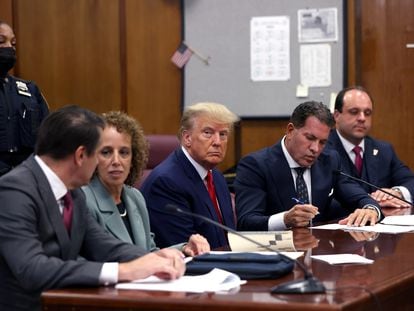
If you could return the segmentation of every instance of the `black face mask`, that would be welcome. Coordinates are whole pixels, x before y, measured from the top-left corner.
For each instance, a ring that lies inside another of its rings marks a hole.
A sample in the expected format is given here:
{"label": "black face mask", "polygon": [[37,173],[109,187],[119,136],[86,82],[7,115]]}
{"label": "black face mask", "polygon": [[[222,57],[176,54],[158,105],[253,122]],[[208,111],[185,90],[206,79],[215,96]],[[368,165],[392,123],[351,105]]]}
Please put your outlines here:
{"label": "black face mask", "polygon": [[16,53],[14,48],[10,47],[1,47],[0,50],[0,77],[4,77],[10,69],[12,69],[15,64],[16,60]]}

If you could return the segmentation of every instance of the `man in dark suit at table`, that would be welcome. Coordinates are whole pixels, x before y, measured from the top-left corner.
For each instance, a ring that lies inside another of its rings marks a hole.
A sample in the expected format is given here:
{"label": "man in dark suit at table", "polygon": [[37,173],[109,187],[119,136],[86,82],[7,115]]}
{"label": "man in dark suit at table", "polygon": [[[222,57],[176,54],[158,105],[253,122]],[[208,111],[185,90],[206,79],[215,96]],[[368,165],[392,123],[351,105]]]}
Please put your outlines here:
{"label": "man in dark suit at table", "polygon": [[[407,166],[402,163],[396,154],[391,144],[373,138],[368,135],[372,125],[373,102],[371,97],[365,89],[359,86],[345,88],[339,92],[336,98],[334,116],[336,123],[336,129],[332,130],[328,142],[328,146],[336,150],[340,154],[343,170],[348,174],[360,178],[408,201],[412,203],[412,196],[414,193],[414,174]],[[362,187],[383,207],[396,207],[398,208],[409,207],[410,205],[365,184],[361,183]]]}
{"label": "man in dark suit at table", "polygon": [[333,172],[341,168],[338,152],[331,150],[324,150],[330,131],[334,124],[333,116],[324,104],[311,101],[303,103],[296,107],[287,126],[286,134],[280,142],[276,144],[253,153],[245,157],[239,162],[234,186],[236,194],[236,206],[238,218],[238,229],[243,230],[263,231],[270,230],[281,230],[294,227],[303,227],[308,225],[312,219],[316,221],[326,221],[331,220],[330,204],[333,197],[353,208],[354,212],[339,222],[343,224],[361,226],[368,223],[375,224],[382,215],[376,201],[369,197],[363,189],[355,182]]}
{"label": "man in dark suit at table", "polygon": [[75,286],[96,286],[143,278],[155,274],[164,278],[176,278],[181,276],[185,269],[181,255],[177,250],[170,249],[148,254],[140,248],[116,239],[104,231],[88,212],[83,192],[78,188],[88,182],[97,165],[96,150],[103,126],[102,119],[90,111],[74,106],[68,106],[49,115],[40,126],[34,156],[29,157],[26,161],[0,179],[0,200],[1,204],[0,223],[0,310],[40,310],[40,293],[48,289]]}
{"label": "man in dark suit at table", "polygon": [[212,219],[232,228],[236,228],[231,198],[226,182],[222,174],[215,167],[223,161],[226,153],[228,140],[234,124],[240,119],[223,105],[215,103],[198,103],[187,108],[183,113],[179,135],[181,145],[153,170],[142,185],[141,190],[146,200],[150,216],[151,228],[155,235],[156,244],[164,247],[188,240],[192,234],[198,233],[206,237],[212,249],[228,245],[226,233],[220,228],[191,216],[171,212],[165,207],[170,203],[185,211],[195,213]]}

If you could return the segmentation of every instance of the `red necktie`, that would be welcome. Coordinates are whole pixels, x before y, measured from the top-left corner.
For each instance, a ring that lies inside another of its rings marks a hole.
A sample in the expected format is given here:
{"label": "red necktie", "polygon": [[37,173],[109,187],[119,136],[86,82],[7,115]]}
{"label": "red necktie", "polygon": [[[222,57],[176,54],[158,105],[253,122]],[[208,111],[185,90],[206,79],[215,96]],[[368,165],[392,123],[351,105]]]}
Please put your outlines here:
{"label": "red necktie", "polygon": [[362,148],[359,146],[355,146],[352,150],[355,154],[355,166],[357,170],[359,176],[361,176],[362,172],[362,170],[363,162],[361,154]]}
{"label": "red necktie", "polygon": [[209,170],[206,177],[207,187],[209,194],[214,206],[220,223],[223,223],[221,212],[218,205],[215,189],[214,185],[213,178],[211,171]]}
{"label": "red necktie", "polygon": [[63,210],[63,220],[66,230],[67,228],[68,233],[70,233],[70,231],[72,220],[73,206],[73,202],[72,197],[69,190],[63,198],[64,207]]}

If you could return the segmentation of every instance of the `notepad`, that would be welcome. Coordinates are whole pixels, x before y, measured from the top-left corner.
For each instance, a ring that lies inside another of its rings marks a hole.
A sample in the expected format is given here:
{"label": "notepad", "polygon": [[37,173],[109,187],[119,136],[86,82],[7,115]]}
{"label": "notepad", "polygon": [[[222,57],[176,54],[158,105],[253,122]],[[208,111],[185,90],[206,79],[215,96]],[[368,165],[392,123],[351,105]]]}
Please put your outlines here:
{"label": "notepad", "polygon": [[367,232],[386,233],[396,234],[414,231],[414,226],[407,225],[405,226],[399,225],[395,225],[381,224],[379,223],[373,226],[364,226],[360,227],[356,226],[351,226],[336,224],[329,224],[313,227],[313,229],[337,230],[352,231],[363,231]]}

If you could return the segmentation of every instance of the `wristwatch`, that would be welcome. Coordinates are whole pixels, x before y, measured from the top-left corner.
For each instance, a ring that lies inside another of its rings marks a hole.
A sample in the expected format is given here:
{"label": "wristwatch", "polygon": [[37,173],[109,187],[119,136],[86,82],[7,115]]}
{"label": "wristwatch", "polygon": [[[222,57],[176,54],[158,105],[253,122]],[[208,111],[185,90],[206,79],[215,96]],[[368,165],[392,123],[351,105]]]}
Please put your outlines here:
{"label": "wristwatch", "polygon": [[400,197],[400,198],[404,198],[402,191],[397,187],[395,187],[391,188],[391,189],[397,192]]}
{"label": "wristwatch", "polygon": [[364,206],[363,209],[370,209],[376,211],[378,215],[378,219],[379,221],[381,217],[381,213],[379,209],[380,208],[378,208],[374,205],[368,204]]}

